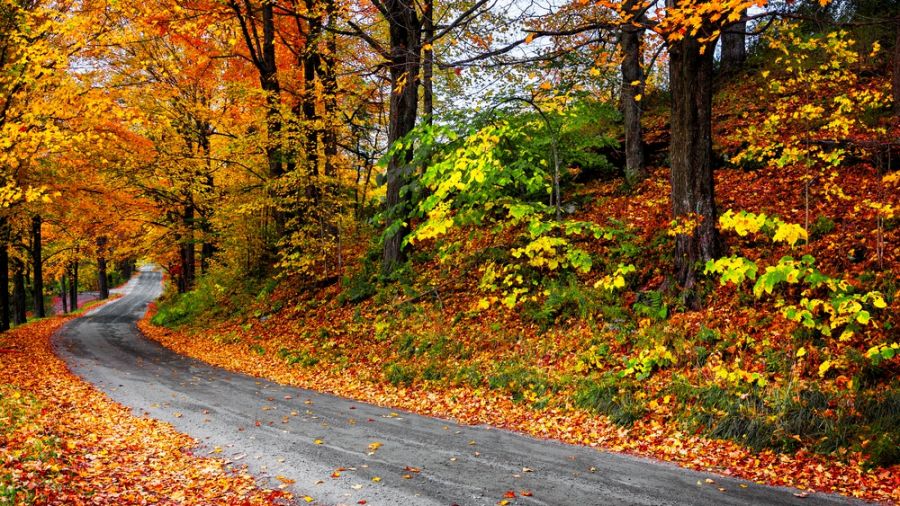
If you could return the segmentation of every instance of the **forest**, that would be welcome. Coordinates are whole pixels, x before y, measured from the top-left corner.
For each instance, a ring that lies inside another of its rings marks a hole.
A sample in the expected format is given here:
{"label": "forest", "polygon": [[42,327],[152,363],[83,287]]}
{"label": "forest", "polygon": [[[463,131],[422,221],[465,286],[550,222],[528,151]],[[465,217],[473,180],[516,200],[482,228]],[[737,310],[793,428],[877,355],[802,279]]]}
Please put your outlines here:
{"label": "forest", "polygon": [[[162,416],[101,386],[73,360],[72,326],[137,299],[152,273],[161,273],[162,285],[135,328],[161,350],[264,381],[468,425],[489,426],[563,443],[654,459],[742,480],[737,492],[757,484],[791,486],[793,499],[828,493],[888,504],[900,501],[900,4],[895,0],[312,0],[0,0],[0,504],[344,504],[318,489],[358,470],[347,463],[323,478],[282,474],[270,479],[220,446],[200,452],[183,408]],[[390,504],[389,476],[367,476],[351,503]],[[542,490],[504,485],[486,504],[536,504]],[[430,470],[411,461],[392,481],[414,483]],[[361,456],[389,455],[380,442],[359,441]],[[306,438],[312,452],[330,445],[326,433]],[[696,487],[735,491],[714,478],[698,479]],[[260,414],[247,414],[246,427],[266,425]]]}

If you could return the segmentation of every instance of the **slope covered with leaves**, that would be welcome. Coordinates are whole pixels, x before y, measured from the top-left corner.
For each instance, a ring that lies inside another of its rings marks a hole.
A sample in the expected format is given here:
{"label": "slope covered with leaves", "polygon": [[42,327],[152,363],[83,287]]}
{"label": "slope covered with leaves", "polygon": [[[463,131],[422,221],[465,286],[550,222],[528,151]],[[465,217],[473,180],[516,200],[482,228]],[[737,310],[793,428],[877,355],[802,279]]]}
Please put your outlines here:
{"label": "slope covered with leaves", "polygon": [[[725,85],[716,96],[716,197],[726,254],[708,265],[694,290],[703,309],[692,312],[671,288],[673,237],[697,224],[672,221],[668,169],[659,166],[638,186],[628,189],[620,179],[584,182],[583,166],[564,174],[561,212],[527,197],[541,163],[540,130],[529,132],[529,117],[496,121],[468,136],[426,131],[420,140],[433,164],[422,178],[429,190],[413,228],[409,262],[388,279],[377,275],[378,252],[356,243],[357,259],[340,283],[324,287],[288,280],[236,300],[235,274],[222,271],[205,278],[196,292],[167,300],[143,331],[171,348],[227,368],[355,398],[472,423],[490,423],[542,437],[645,455],[763,482],[885,501],[900,501],[900,338],[897,329],[900,306],[900,229],[896,210],[900,204],[900,178],[892,159],[900,127],[884,106],[889,82],[876,64],[849,50],[848,34],[834,32],[806,40],[786,30],[771,50],[813,56],[771,63]],[[664,144],[668,135],[665,112],[646,117],[650,145]],[[434,155],[429,143],[439,138],[453,139],[449,154]]]}
{"label": "slope covered with leaves", "polygon": [[243,471],[233,469],[221,460],[192,455],[195,442],[166,424],[147,418],[139,418],[72,374],[51,349],[50,338],[69,318],[54,318],[39,321],[16,329],[0,338],[0,491],[0,505],[49,504],[71,505],[82,504],[238,504],[243,505],[284,504],[287,496],[281,492],[262,489]]}

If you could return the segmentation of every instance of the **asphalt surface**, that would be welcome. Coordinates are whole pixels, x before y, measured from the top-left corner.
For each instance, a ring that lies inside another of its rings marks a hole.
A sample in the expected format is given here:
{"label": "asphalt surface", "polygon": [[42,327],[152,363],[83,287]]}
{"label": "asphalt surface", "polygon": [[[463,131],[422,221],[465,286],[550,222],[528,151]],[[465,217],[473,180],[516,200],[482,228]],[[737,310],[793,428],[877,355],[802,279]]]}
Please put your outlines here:
{"label": "asphalt surface", "polygon": [[[686,470],[666,463],[532,438],[489,427],[460,426],[452,422],[384,408],[236,374],[178,355],[143,337],[135,326],[149,303],[161,294],[161,274],[145,269],[123,289],[126,295],[65,326],[55,337],[56,351],[68,362],[72,370],[139,415],[146,415],[165,421],[202,443],[195,453],[218,456],[247,467],[268,486],[284,485],[286,479],[296,481],[287,488],[301,498],[309,494],[319,504],[424,505],[496,505],[511,490],[519,497],[508,499],[512,505],[604,505],[849,504],[846,498],[815,494],[802,498],[795,497],[796,490],[771,487],[725,477]],[[523,490],[534,494],[529,497],[520,495]]]}

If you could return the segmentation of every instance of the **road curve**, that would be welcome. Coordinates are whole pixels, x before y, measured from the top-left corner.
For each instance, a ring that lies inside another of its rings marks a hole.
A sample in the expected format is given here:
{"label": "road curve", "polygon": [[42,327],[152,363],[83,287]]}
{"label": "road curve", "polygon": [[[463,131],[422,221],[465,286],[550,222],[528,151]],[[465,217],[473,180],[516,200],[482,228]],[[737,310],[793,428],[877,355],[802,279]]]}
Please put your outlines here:
{"label": "road curve", "polygon": [[[510,489],[517,494],[511,505],[644,505],[849,504],[847,498],[816,494],[803,498],[794,497],[794,490],[762,486],[749,482],[687,470],[666,463],[532,438],[489,427],[460,426],[447,421],[384,408],[236,374],[179,355],[143,337],[134,325],[161,291],[161,274],[146,268],[123,289],[125,296],[67,324],[55,337],[56,352],[66,360],[73,371],[136,413],[166,421],[202,443],[198,453],[209,453],[244,465],[270,487],[284,483],[275,477],[297,481],[288,488],[300,496],[309,495],[322,504],[413,505],[496,505]],[[377,442],[383,444],[373,452],[368,445]],[[531,497],[520,496],[523,489],[533,493]]]}

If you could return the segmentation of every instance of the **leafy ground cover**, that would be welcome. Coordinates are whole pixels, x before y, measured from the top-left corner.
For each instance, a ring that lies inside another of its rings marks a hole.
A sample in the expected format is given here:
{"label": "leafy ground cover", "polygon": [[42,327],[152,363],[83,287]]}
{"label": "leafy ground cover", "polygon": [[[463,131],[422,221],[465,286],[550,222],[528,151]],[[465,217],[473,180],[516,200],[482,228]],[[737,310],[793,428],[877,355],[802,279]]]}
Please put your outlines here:
{"label": "leafy ground cover", "polygon": [[69,371],[63,361],[53,354],[49,337],[71,318],[60,317],[41,320],[18,328],[0,337],[0,489],[0,505],[51,504],[228,504],[243,505],[284,504],[289,495],[261,488],[242,470],[234,470],[222,460],[192,455],[195,442],[166,424],[147,418],[133,416],[129,410],[113,402]]}
{"label": "leafy ground cover", "polygon": [[[316,291],[298,290],[284,282],[272,295],[266,288],[235,317],[208,319],[199,331],[196,318],[211,306],[227,315],[225,288],[212,282],[194,294],[165,304],[153,320],[140,323],[143,332],[174,350],[226,368],[290,384],[469,423],[487,423],[547,438],[664,459],[689,467],[743,477],[763,483],[838,493],[879,501],[900,501],[900,472],[896,452],[898,412],[897,358],[867,354],[874,343],[891,343],[898,306],[896,276],[898,250],[889,248],[884,254],[885,269],[855,262],[849,251],[875,236],[868,214],[847,211],[844,200],[820,200],[814,209],[834,222],[805,246],[772,243],[754,237],[728,237],[735,250],[759,262],[807,251],[815,255],[823,272],[845,272],[854,284],[880,288],[886,307],[871,310],[879,325],[868,325],[837,348],[783,315],[779,308],[798,298],[792,287],[757,299],[748,286],[720,285],[712,276],[707,281],[708,306],[702,311],[682,311],[677,300],[656,289],[663,277],[669,214],[665,170],[658,170],[631,195],[622,193],[618,180],[580,187],[581,218],[608,225],[617,239],[591,251],[595,259],[607,255],[614,266],[624,259],[637,265],[616,293],[563,278],[549,284],[541,300],[511,309],[495,304],[483,308],[481,257],[447,267],[425,245],[415,250],[417,275],[391,283],[370,283],[358,277]],[[794,220],[801,211],[802,173],[773,168],[748,171],[736,169],[719,171],[722,208],[753,209]],[[849,194],[866,194],[881,182],[871,169],[859,165],[844,172]],[[488,255],[509,243],[508,235],[468,232],[466,249]],[[887,244],[897,244],[897,228],[889,228]],[[833,355],[832,365],[823,372],[821,365]]]}

